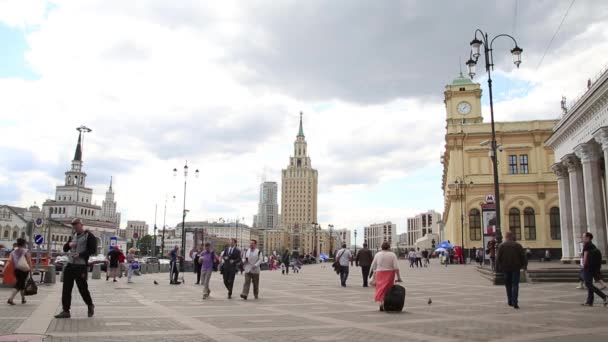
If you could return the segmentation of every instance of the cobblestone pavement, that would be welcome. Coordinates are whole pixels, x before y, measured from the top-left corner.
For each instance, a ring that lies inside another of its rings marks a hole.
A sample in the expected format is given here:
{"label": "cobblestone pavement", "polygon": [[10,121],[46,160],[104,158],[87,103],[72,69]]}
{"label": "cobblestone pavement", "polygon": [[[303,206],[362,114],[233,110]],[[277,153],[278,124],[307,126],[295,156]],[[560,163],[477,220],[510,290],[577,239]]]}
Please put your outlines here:
{"label": "cobblestone pavement", "polygon": [[[279,272],[262,272],[260,299],[244,301],[238,298],[244,277],[237,275],[233,299],[228,300],[219,272],[213,275],[211,285],[212,292],[210,300],[202,301],[202,288],[193,284],[194,274],[186,274],[187,285],[169,286],[167,274],[150,274],[135,278],[135,284],[127,284],[124,279],[117,283],[95,280],[89,281],[96,308],[95,318],[86,318],[86,308],[75,288],[71,320],[54,320],[51,316],[60,311],[61,284],[40,288],[40,294],[30,298],[26,305],[10,306],[3,304],[0,314],[0,335],[21,334],[10,336],[0,336],[0,341],[148,341],[219,341],[223,342],[262,341],[401,341],[608,341],[608,310],[600,305],[590,308],[578,305],[584,300],[586,292],[574,289],[575,284],[522,284],[520,290],[520,310],[516,311],[505,304],[504,287],[491,285],[477,274],[473,266],[456,265],[445,268],[434,264],[431,268],[411,269],[403,262],[402,269],[407,293],[405,313],[397,314],[380,313],[373,299],[373,288],[362,288],[359,268],[352,268],[347,288],[339,288],[339,280],[329,266],[305,266],[301,273],[284,276]],[[9,289],[1,288],[0,295],[5,299]],[[432,305],[426,304],[431,297]]]}

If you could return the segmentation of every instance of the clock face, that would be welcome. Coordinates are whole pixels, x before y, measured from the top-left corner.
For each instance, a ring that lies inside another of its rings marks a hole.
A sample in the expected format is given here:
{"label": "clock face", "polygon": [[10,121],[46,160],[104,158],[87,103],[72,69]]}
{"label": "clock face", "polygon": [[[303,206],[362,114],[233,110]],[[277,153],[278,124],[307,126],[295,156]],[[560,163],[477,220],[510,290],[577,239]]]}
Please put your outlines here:
{"label": "clock face", "polygon": [[471,110],[471,105],[467,102],[461,102],[457,105],[457,109],[460,114],[464,115],[468,114]]}

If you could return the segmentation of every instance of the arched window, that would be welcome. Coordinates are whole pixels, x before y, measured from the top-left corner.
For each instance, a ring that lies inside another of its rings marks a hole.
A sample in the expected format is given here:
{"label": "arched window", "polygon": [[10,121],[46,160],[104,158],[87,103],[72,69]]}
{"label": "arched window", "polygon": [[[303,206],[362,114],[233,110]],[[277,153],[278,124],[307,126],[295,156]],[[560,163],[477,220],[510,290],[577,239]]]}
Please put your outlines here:
{"label": "arched window", "polygon": [[15,231],[13,231],[12,238],[14,240],[16,240],[18,235],[18,233],[15,229]]}
{"label": "arched window", "polygon": [[560,211],[558,207],[552,207],[550,210],[550,231],[551,239],[556,240],[561,240],[561,230],[560,215]]}
{"label": "arched window", "polygon": [[524,232],[525,240],[536,240],[536,229],[535,214],[534,209],[528,207],[524,209]]}
{"label": "arched window", "polygon": [[471,209],[470,213],[469,214],[469,229],[470,233],[469,233],[471,241],[480,241],[482,236],[481,231],[481,218],[480,211],[477,209]]}
{"label": "arched window", "polygon": [[509,211],[509,230],[514,233],[516,241],[521,239],[521,223],[520,210],[516,208],[511,208]]}

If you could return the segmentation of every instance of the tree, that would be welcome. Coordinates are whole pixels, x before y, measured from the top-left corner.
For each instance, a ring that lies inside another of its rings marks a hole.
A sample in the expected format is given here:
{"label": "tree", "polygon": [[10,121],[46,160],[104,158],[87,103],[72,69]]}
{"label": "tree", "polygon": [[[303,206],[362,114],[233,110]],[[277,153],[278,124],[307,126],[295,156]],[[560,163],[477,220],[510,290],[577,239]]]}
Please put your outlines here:
{"label": "tree", "polygon": [[139,248],[140,252],[140,255],[150,255],[154,241],[152,236],[150,235],[146,235],[140,239],[139,240],[137,244]]}

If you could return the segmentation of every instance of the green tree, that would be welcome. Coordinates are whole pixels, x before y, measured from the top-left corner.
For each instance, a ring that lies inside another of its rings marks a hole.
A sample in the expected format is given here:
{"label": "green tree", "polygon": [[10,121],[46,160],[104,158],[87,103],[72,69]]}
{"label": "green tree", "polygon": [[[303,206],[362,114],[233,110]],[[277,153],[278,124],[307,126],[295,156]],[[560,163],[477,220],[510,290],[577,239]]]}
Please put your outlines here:
{"label": "green tree", "polygon": [[140,255],[150,255],[152,251],[152,247],[154,242],[152,236],[150,235],[146,235],[140,239],[139,240],[137,244],[140,251]]}

